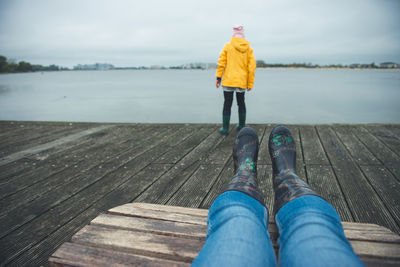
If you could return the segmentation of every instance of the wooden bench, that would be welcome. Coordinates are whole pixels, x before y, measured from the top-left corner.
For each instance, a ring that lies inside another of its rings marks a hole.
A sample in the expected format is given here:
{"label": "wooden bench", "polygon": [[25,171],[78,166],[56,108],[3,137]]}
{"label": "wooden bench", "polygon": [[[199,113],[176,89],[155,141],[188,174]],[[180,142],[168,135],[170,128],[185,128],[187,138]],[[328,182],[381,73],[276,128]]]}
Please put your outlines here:
{"label": "wooden bench", "polygon": [[[140,203],[130,203],[109,210],[107,213],[99,216],[73,236],[71,241],[63,244],[49,259],[50,266],[127,266],[138,265],[161,266],[189,266],[203,246],[207,230],[207,218],[208,210]],[[400,266],[400,237],[386,228],[373,224],[343,222],[344,230],[354,249],[367,266]],[[277,228],[273,221],[269,222],[269,230],[274,247],[277,252],[276,241],[278,237]]]}

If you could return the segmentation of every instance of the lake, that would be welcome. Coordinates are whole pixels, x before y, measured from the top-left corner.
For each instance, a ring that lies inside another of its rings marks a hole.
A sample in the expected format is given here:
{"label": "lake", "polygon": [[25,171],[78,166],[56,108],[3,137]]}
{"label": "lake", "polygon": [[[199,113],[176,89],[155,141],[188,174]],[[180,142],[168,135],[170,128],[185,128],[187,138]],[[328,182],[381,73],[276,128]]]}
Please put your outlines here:
{"label": "lake", "polygon": [[[13,74],[0,74],[0,120],[103,122],[181,123],[220,123],[222,115],[223,96],[222,89],[215,89],[215,70],[113,70],[111,71],[73,71]],[[246,93],[247,119],[248,123],[311,123],[400,123],[400,70],[334,69],[257,69],[254,90]],[[237,122],[237,106],[234,101],[231,122]]]}

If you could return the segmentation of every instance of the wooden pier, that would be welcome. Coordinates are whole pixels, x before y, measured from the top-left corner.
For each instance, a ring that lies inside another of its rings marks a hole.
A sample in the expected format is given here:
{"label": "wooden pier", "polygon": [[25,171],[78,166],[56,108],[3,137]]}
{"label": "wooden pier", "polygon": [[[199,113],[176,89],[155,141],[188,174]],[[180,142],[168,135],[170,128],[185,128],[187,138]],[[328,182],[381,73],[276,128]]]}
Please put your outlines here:
{"label": "wooden pier", "polygon": [[[141,202],[207,209],[233,174],[231,151],[236,133],[233,124],[230,136],[224,137],[218,133],[219,125],[211,124],[107,124],[83,123],[20,122],[0,121],[0,266],[35,266],[46,265],[49,257],[61,244],[69,240],[73,234],[101,213],[114,207],[130,202]],[[400,233],[400,124],[366,124],[336,125],[287,125],[293,132],[297,146],[297,173],[334,205],[343,221],[373,223],[386,227],[396,233]],[[274,197],[272,188],[271,163],[268,152],[268,136],[274,125],[250,125],[259,133],[260,145],[258,168],[260,185],[271,215]]]}

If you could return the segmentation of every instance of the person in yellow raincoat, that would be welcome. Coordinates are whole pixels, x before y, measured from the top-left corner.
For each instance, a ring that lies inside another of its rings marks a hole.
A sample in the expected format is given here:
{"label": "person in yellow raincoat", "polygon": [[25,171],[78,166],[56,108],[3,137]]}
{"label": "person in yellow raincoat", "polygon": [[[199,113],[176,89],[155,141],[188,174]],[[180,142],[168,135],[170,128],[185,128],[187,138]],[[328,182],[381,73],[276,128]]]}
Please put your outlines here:
{"label": "person in yellow raincoat", "polygon": [[253,50],[250,46],[250,42],[245,39],[243,26],[234,26],[231,41],[225,45],[220,54],[216,74],[216,86],[218,89],[221,85],[221,79],[224,95],[223,118],[223,127],[219,128],[222,135],[228,135],[231,112],[231,108],[233,100],[233,93],[236,92],[236,98],[238,106],[239,120],[239,124],[236,126],[238,131],[244,127],[246,119],[245,90],[249,91],[253,88],[255,76],[256,63]]}

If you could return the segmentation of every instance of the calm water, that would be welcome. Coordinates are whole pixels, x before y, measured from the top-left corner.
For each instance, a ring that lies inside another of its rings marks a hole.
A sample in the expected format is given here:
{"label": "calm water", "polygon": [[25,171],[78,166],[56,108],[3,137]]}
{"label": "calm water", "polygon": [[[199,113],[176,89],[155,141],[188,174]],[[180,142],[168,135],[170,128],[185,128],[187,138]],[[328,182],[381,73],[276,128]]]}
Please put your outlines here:
{"label": "calm water", "polygon": [[[222,89],[215,89],[214,70],[123,70],[119,71],[79,71],[14,74],[0,75],[0,120],[65,121],[110,122],[191,123],[219,123],[221,118],[223,99]],[[345,123],[400,122],[400,71],[380,70],[274,69],[257,69],[255,87],[250,93],[246,93],[246,99],[248,122],[253,123]],[[235,103],[232,108],[233,122],[237,122],[237,107]]]}

